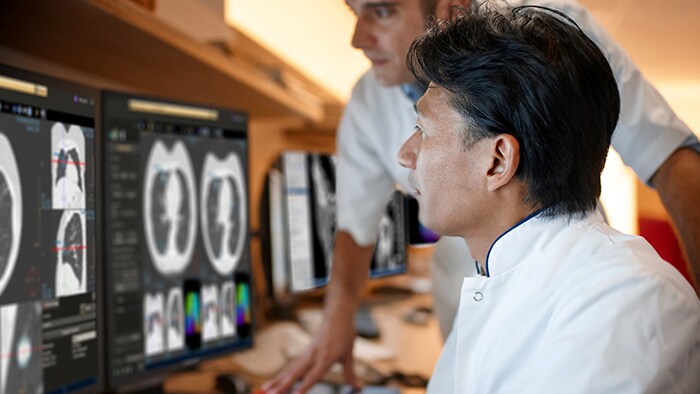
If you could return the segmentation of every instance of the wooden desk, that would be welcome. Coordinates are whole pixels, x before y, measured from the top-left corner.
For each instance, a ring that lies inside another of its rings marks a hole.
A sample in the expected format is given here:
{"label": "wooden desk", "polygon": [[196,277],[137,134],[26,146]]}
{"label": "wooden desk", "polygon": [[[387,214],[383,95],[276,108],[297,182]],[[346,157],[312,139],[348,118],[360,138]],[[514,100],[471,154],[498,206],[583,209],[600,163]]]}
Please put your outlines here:
{"label": "wooden desk", "polygon": [[[416,307],[431,305],[431,296],[426,294],[386,294],[377,290],[367,301],[381,333],[378,343],[393,350],[395,357],[390,360],[371,362],[373,366],[383,373],[397,371],[429,377],[440,353],[442,346],[442,342],[436,318],[432,315],[426,325],[421,326],[404,322],[403,317]],[[170,377],[165,383],[165,391],[169,393],[208,393],[215,392],[214,379],[217,374],[229,372],[239,374],[248,380],[253,387],[258,387],[270,377],[249,375],[235,363],[231,356],[225,356],[214,360],[203,363],[199,371],[183,373]],[[414,394],[424,393],[424,389],[408,388],[401,388],[401,393]]]}

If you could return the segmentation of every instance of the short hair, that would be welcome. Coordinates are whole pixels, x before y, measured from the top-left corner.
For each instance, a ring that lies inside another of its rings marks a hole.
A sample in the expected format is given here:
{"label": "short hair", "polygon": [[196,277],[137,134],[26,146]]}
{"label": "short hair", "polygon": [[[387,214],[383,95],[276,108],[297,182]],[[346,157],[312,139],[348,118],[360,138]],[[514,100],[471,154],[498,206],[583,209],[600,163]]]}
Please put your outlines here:
{"label": "short hair", "polygon": [[543,216],[552,217],[562,215],[576,217],[594,209],[601,189],[600,177],[620,110],[619,94],[612,70],[605,56],[594,42],[584,34],[574,22],[559,11],[533,6],[513,7],[486,3],[482,6],[462,9],[448,20],[431,24],[427,33],[412,44],[407,59],[407,65],[418,81],[426,85],[431,82],[448,90],[449,103],[465,121],[465,146],[480,139],[506,133],[515,137],[520,145],[520,161],[515,176],[528,184],[526,203],[543,207]]}

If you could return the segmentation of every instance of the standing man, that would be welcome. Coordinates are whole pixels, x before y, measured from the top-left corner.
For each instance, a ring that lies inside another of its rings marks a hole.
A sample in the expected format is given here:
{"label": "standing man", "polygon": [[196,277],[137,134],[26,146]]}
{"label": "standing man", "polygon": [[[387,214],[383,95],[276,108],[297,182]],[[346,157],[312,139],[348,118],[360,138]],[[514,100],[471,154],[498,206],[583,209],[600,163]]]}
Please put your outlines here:
{"label": "standing man", "polygon": [[428,385],[428,394],[469,393],[695,393],[700,392],[700,300],[680,273],[660,258],[644,238],[623,234],[607,226],[595,208],[601,189],[600,177],[621,106],[616,83],[605,55],[572,21],[550,9],[528,6],[512,8],[483,6],[433,27],[413,45],[409,53],[410,69],[429,87],[416,106],[416,132],[402,145],[398,161],[410,170],[409,182],[416,193],[424,223],[441,234],[463,237],[484,274],[463,279],[457,319]]}
{"label": "standing man", "polygon": [[[298,392],[304,392],[323,376],[333,363],[342,362],[348,383],[360,385],[351,370],[354,335],[354,317],[367,276],[379,219],[389,193],[397,183],[410,190],[407,180],[408,171],[395,163],[395,153],[414,130],[416,118],[413,106],[423,92],[406,66],[406,55],[413,40],[426,32],[429,17],[445,18],[452,6],[470,7],[470,0],[345,0],[358,17],[351,45],[362,50],[372,63],[372,69],[358,81],[339,126],[337,179],[338,233],[336,237],[331,278],[325,301],[325,322],[314,343],[306,353],[263,387],[269,393],[284,393],[295,381],[302,380]],[[700,209],[696,202],[700,199],[700,144],[689,129],[677,118],[654,88],[647,82],[622,50],[577,2],[563,0],[510,0],[511,4],[538,4],[560,10],[576,21],[599,45],[610,61],[621,95],[621,118],[611,143],[642,180],[656,187],[680,232],[696,277],[700,277]],[[432,273],[434,284],[434,305],[444,337],[450,332],[459,300],[459,290],[463,277],[476,275],[476,265],[462,238],[444,237],[436,245]]]}

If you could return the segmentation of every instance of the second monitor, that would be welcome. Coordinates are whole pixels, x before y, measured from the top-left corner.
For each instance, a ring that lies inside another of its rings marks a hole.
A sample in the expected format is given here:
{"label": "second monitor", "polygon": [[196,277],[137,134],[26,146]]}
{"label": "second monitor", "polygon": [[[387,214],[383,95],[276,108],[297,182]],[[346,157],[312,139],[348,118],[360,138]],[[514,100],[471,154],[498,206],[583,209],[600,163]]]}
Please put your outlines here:
{"label": "second monitor", "polygon": [[249,244],[248,196],[247,116],[234,111],[116,93],[104,93],[103,98],[103,123],[105,135],[106,279],[107,303],[107,382],[109,387],[118,389],[136,387],[173,369],[194,364],[202,358],[252,345],[251,328],[251,268]]}

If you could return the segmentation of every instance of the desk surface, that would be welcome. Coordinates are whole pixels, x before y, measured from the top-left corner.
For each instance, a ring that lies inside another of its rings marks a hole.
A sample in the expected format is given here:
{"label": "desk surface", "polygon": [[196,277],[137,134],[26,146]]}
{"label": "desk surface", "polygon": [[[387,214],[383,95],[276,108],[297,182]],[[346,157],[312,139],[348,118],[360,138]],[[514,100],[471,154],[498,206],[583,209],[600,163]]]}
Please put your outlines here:
{"label": "desk surface", "polygon": [[[426,325],[417,325],[408,323],[403,320],[404,316],[415,308],[431,305],[431,297],[426,294],[372,294],[367,301],[381,333],[377,343],[392,350],[396,356],[389,360],[371,362],[372,366],[384,373],[395,371],[429,377],[440,353],[442,341],[436,319],[432,314]],[[165,391],[169,393],[215,393],[214,378],[218,373],[237,373],[247,379],[256,388],[270,377],[264,376],[255,376],[245,372],[234,360],[232,356],[227,356],[205,362],[198,371],[181,373],[167,379],[165,383]],[[401,392],[407,394],[416,394],[423,393],[424,389],[402,388]]]}

